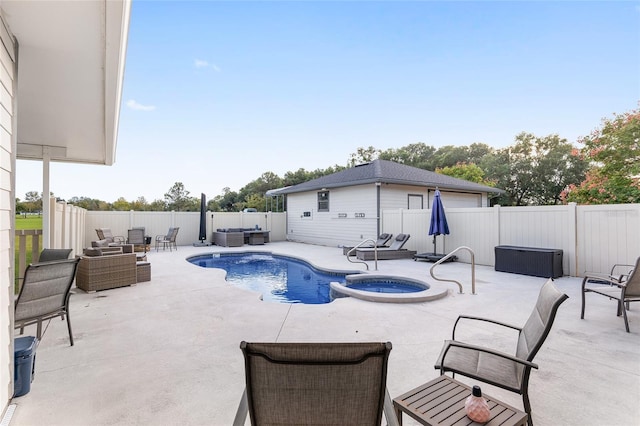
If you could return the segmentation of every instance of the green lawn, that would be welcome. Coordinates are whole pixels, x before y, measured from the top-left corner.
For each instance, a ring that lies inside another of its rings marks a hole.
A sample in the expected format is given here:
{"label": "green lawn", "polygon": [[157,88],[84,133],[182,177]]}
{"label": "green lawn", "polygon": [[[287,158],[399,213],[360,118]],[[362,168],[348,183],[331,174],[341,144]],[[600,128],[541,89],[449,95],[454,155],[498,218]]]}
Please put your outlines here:
{"label": "green lawn", "polygon": [[16,219],[16,230],[37,229],[42,229],[42,217],[38,215],[39,216],[29,216],[25,217],[17,214]]}
{"label": "green lawn", "polygon": [[[25,217],[17,214],[16,219],[16,224],[15,226],[16,230],[23,230],[42,229],[42,217],[33,215]],[[16,293],[18,290],[19,265],[18,250],[18,239],[16,236],[15,241],[15,273]],[[26,238],[26,258],[27,266],[32,260],[32,238]],[[39,247],[42,248],[42,235],[39,238]]]}

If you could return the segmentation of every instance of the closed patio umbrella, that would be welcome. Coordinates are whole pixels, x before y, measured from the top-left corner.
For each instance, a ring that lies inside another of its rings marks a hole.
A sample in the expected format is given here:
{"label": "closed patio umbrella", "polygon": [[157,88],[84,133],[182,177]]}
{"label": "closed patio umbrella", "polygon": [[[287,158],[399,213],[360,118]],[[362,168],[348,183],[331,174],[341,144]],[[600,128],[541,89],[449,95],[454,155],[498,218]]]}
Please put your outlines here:
{"label": "closed patio umbrella", "polygon": [[192,245],[197,246],[206,246],[211,245],[205,241],[207,237],[206,234],[206,197],[204,193],[201,193],[200,219],[199,232],[199,242]]}
{"label": "closed patio umbrella", "polygon": [[433,254],[436,255],[436,236],[441,235],[447,235],[450,233],[443,205],[441,199],[440,191],[436,188],[432,205],[430,223],[429,231],[428,235],[433,235],[433,239],[434,249]]}

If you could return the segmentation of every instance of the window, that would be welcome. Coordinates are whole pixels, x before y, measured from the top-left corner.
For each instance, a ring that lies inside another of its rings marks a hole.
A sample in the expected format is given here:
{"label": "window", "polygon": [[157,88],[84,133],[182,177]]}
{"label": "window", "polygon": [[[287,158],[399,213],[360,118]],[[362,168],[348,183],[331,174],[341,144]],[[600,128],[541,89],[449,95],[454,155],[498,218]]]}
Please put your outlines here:
{"label": "window", "polygon": [[423,209],[423,196],[419,194],[408,194],[408,209]]}
{"label": "window", "polygon": [[329,210],[329,191],[320,191],[322,192],[318,192],[318,212],[328,212]]}

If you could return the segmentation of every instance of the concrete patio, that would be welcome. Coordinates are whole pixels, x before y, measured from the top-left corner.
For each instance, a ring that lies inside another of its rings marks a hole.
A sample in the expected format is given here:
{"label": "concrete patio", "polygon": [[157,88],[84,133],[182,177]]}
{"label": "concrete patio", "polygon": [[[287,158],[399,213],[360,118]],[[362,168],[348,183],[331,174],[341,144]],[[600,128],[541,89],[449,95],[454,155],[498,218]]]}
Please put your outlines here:
{"label": "concrete patio", "polygon": [[[363,265],[349,263],[340,248],[280,242],[260,246],[235,248],[179,246],[178,251],[149,252],[152,280],[129,287],[90,294],[75,289],[71,299],[71,318],[76,346],[70,347],[65,323],[55,319],[49,324],[37,352],[35,377],[29,393],[12,401],[16,406],[10,425],[231,425],[244,385],[244,367],[239,341],[390,341],[393,345],[389,362],[388,387],[392,398],[438,376],[433,366],[445,339],[449,339],[457,314],[474,314],[523,326],[545,279],[497,272],[492,267],[476,266],[477,295],[470,294],[470,265],[457,262],[438,266],[437,275],[462,281],[466,293],[459,294],[453,283],[446,298],[418,304],[385,304],[345,298],[323,305],[282,304],[262,302],[257,294],[234,287],[224,281],[224,271],[200,268],[185,261],[188,256],[202,253],[251,250],[262,250],[305,258],[315,265],[328,268],[364,270]],[[600,296],[588,295],[585,321],[580,319],[580,278],[557,278],[556,285],[571,297],[561,306],[552,331],[534,361],[541,367],[532,373],[529,387],[535,425],[640,425],[640,307],[633,307],[629,314],[631,333],[625,332],[622,318],[616,317],[616,303]],[[381,261],[377,272],[433,281],[429,275],[430,264],[406,259]],[[467,327],[459,339],[494,343],[512,351],[509,335],[494,333],[494,328]],[[521,396],[480,383],[484,392],[522,410]],[[26,330],[26,334],[35,334],[35,326]],[[413,424],[405,415],[405,424]]]}

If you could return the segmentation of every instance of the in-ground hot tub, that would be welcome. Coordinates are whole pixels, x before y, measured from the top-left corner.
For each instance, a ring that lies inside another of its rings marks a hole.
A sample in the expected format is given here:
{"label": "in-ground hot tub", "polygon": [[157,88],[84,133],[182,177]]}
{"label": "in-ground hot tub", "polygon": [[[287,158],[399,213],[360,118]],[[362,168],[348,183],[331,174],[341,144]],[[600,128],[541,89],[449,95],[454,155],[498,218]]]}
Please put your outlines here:
{"label": "in-ground hot tub", "polygon": [[398,303],[409,303],[422,302],[440,299],[448,294],[448,289],[438,284],[429,284],[419,280],[403,277],[384,275],[356,274],[358,275],[348,275],[344,284],[337,282],[330,282],[332,294],[335,298],[348,296],[375,302]]}

